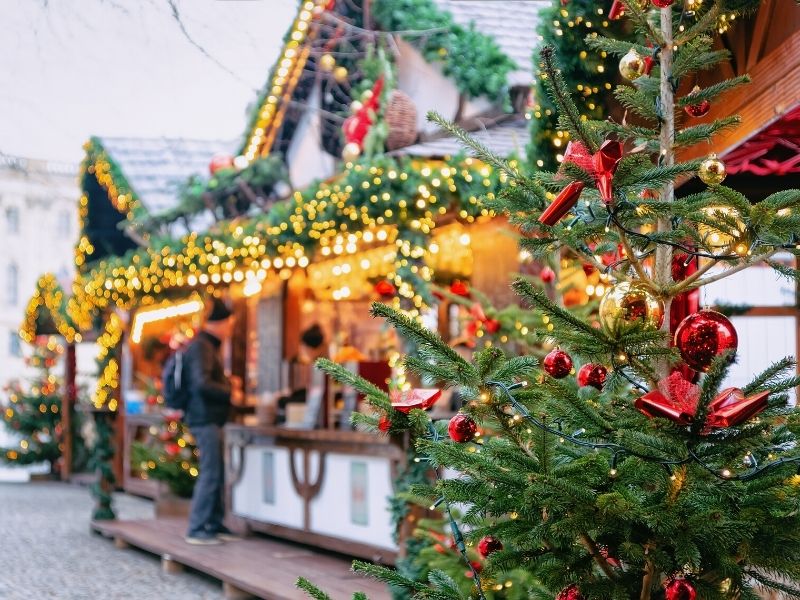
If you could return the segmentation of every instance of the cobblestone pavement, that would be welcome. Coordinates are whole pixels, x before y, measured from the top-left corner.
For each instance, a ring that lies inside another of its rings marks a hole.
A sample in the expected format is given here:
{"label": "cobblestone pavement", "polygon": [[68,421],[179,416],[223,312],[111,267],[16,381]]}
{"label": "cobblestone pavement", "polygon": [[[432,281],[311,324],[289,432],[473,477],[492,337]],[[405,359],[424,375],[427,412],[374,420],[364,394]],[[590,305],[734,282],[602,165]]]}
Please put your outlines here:
{"label": "cobblestone pavement", "polygon": [[[223,597],[220,583],[196,573],[186,572],[175,575],[162,574],[158,557],[132,549],[117,550],[110,540],[90,532],[89,525],[92,503],[88,488],[58,483],[0,483],[0,546],[5,562],[0,572],[0,599],[5,600],[219,600]],[[120,494],[115,497],[115,508],[120,518],[152,518],[152,505],[148,501]]]}

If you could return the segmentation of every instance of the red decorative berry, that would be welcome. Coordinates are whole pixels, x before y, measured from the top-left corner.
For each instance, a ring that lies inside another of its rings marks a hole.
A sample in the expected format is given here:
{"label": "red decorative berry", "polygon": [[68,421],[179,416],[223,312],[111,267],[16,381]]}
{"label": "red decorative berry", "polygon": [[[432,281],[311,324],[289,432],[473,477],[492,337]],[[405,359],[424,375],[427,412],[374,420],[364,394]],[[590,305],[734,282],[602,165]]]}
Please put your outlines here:
{"label": "red decorative berry", "polygon": [[448,427],[448,432],[451,439],[459,443],[466,443],[470,441],[474,438],[477,431],[477,426],[475,422],[469,415],[462,413],[458,413],[450,419]]}
{"label": "red decorative berry", "polygon": [[670,6],[674,3],[675,0],[652,0],[653,5],[658,8],[666,8]]}
{"label": "red decorative berry", "polygon": [[391,426],[391,421],[386,415],[382,415],[379,420],[378,427],[380,431],[385,432],[389,430]]}
{"label": "red decorative berry", "polygon": [[577,375],[577,381],[580,387],[591,386],[601,391],[607,376],[607,369],[603,365],[591,363],[587,363],[580,368]]}
{"label": "red decorative berry", "polygon": [[559,592],[556,597],[556,600],[584,600],[584,598],[576,584],[573,584],[566,587]]}
{"label": "red decorative berry", "polygon": [[594,271],[594,266],[590,263],[583,263],[582,266],[584,273],[588,276],[590,276]]}
{"label": "red decorative berry", "polygon": [[503,545],[500,540],[493,536],[489,535],[482,538],[478,545],[478,552],[483,558],[487,558],[492,553],[503,549]]}
{"label": "red decorative berry", "polygon": [[543,283],[548,284],[555,280],[555,273],[550,267],[546,266],[540,271],[540,278]]}
{"label": "red decorative berry", "polygon": [[565,352],[559,349],[555,349],[546,355],[543,361],[543,367],[546,372],[553,377],[558,379],[563,378],[570,374],[573,367],[573,362],[570,356]]}
{"label": "red decorative berry", "polygon": [[696,591],[693,585],[687,580],[681,577],[668,579],[665,584],[665,596],[666,600],[695,600],[696,595]]}

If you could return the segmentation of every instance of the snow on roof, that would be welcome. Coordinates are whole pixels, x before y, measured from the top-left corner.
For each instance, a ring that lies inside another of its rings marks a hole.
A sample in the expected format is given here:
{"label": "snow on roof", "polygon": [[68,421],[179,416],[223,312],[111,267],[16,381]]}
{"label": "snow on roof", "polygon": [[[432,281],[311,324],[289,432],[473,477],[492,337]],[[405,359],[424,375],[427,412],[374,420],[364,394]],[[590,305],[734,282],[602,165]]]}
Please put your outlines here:
{"label": "snow on roof", "polygon": [[[471,136],[489,149],[502,157],[514,155],[521,158],[525,156],[525,147],[529,141],[528,122],[524,119],[519,119],[491,126],[471,132]],[[438,157],[451,156],[461,153],[469,153],[458,139],[449,136],[433,139],[405,147],[393,153],[421,157]]]}

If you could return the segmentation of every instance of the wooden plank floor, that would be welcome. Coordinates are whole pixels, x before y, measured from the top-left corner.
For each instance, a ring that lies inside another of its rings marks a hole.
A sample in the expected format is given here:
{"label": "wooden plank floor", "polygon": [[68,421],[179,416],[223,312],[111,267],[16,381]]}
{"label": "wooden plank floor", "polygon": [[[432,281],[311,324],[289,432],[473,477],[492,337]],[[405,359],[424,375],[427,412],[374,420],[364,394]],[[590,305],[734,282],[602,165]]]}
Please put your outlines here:
{"label": "wooden plank floor", "polygon": [[123,543],[159,555],[164,560],[184,565],[212,576],[226,584],[225,588],[230,591],[231,587],[268,600],[300,600],[308,597],[293,585],[299,576],[305,577],[323,589],[334,599],[350,599],[354,591],[364,591],[371,600],[387,600],[391,596],[383,584],[350,572],[350,561],[343,557],[322,553],[306,547],[261,536],[256,536],[215,546],[192,546],[183,541],[187,523],[182,519],[153,519],[148,520],[92,521],[92,528],[103,535],[114,539],[118,544]]}

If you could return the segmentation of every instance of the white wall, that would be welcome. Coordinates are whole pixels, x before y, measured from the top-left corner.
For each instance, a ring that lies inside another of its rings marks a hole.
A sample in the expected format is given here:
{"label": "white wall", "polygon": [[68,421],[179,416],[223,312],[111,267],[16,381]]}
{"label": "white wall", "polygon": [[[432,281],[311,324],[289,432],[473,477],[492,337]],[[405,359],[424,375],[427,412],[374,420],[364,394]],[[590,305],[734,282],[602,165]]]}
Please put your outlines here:
{"label": "white wall", "polygon": [[[77,165],[73,166],[22,159],[4,158],[0,163],[0,241],[2,248],[0,255],[0,388],[15,379],[25,379],[31,375],[22,357],[14,355],[13,341],[24,316],[25,308],[39,276],[46,272],[54,272],[63,284],[71,282],[74,271],[73,248],[78,235],[78,217],[77,204],[79,193],[76,179],[78,170]],[[16,298],[12,298],[9,268],[13,263],[17,267]],[[0,466],[0,477],[24,477],[19,470],[9,471]],[[8,217],[9,210],[16,211],[19,226],[15,231]],[[9,438],[0,422],[0,445],[6,444]],[[29,349],[20,339],[20,351],[29,354]],[[5,403],[5,395],[0,391],[0,405]]]}
{"label": "white wall", "polygon": [[324,151],[321,145],[321,138],[320,115],[318,111],[320,106],[319,89],[315,88],[308,100],[308,106],[294,134],[287,156],[291,184],[294,189],[303,189],[316,179],[323,179],[329,177],[335,172],[336,162],[334,158]]}

